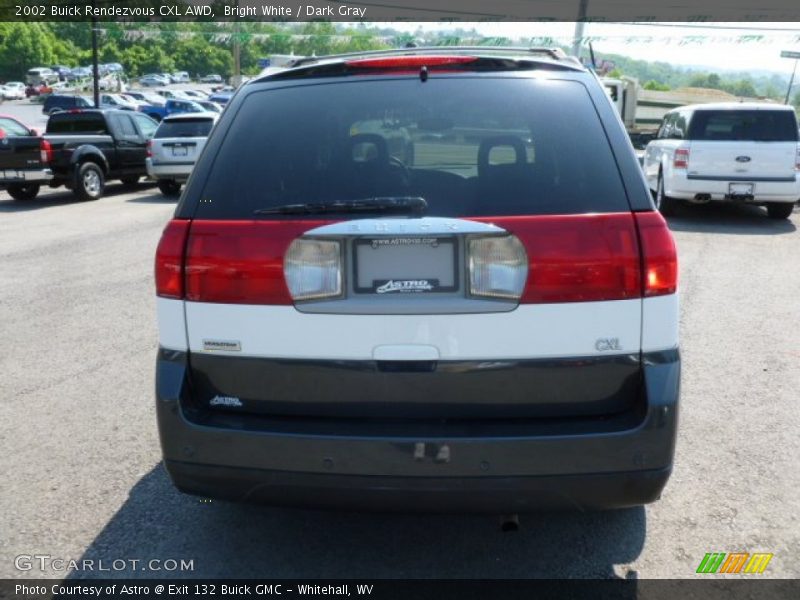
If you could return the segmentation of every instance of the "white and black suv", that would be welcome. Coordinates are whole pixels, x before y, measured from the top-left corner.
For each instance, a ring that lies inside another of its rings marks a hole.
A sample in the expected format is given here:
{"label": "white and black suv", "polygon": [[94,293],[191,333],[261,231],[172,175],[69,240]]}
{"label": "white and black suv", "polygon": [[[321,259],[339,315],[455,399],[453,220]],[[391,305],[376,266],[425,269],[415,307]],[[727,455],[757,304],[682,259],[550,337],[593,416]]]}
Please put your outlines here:
{"label": "white and black suv", "polygon": [[656,137],[646,148],[643,165],[648,183],[655,196],[657,206],[665,216],[671,214],[677,201],[700,204],[715,201],[739,202],[766,206],[770,218],[788,219],[800,197],[800,143],[794,107],[767,103],[728,102],[685,106],[666,114]]}
{"label": "white and black suv", "polygon": [[595,75],[554,49],[419,48],[297,60],[288,70],[250,82],[236,94],[214,128],[156,252],[156,280],[160,344],[156,372],[157,415],[166,469],[179,490],[204,496],[281,504],[391,510],[517,512],[542,507],[623,507],[656,501],[670,476],[676,436],[679,390],[677,263],[673,239],[651,196],[623,125]]}

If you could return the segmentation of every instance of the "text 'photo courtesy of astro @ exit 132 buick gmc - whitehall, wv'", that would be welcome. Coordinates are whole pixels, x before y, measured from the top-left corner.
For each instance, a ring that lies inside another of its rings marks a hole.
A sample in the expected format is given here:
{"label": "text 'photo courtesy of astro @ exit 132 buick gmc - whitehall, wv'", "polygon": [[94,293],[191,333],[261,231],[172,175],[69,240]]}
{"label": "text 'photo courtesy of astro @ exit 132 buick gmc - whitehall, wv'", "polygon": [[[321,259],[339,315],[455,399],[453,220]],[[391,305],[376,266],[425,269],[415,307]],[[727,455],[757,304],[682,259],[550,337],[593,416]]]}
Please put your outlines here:
{"label": "text 'photo courtesy of astro @ exit 132 buick gmc - whitehall, wv'", "polygon": [[177,489],[201,496],[288,505],[407,511],[516,513],[546,507],[615,508],[656,502],[671,473],[678,421],[679,380],[677,257],[672,235],[658,211],[618,113],[594,73],[557,49],[419,48],[297,59],[286,69],[240,87],[217,122],[158,245],[155,264],[159,342],[156,370],[157,418],[165,466]]}

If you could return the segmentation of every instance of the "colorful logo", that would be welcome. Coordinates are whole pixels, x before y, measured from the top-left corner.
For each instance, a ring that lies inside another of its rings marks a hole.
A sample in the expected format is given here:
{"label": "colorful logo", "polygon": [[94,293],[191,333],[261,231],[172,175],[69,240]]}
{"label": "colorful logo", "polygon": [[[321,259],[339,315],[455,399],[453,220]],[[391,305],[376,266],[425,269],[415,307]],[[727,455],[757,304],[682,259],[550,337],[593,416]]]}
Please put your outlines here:
{"label": "colorful logo", "polygon": [[759,574],[763,573],[774,555],[771,553],[727,553],[715,552],[713,553],[706,553],[696,571],[697,573],[708,574],[736,574],[740,573]]}

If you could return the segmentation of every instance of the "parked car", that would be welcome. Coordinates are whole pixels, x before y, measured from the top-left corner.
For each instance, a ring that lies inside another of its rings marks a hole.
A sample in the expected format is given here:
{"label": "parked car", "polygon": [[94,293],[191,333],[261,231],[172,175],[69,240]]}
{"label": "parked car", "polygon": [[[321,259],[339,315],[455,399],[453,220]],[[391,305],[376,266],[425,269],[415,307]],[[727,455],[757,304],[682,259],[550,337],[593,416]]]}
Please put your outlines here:
{"label": "parked car", "polygon": [[140,112],[143,112],[153,119],[159,121],[168,115],[179,113],[193,112],[203,112],[204,110],[200,104],[192,100],[185,99],[181,97],[167,99],[164,106],[158,106],[152,105],[142,108]]}
{"label": "parked car", "polygon": [[192,81],[187,71],[179,71],[171,74],[171,79],[173,83],[188,83]]}
{"label": "parked car", "polygon": [[25,97],[34,97],[42,95],[52,94],[54,90],[53,87],[47,84],[43,84],[39,85],[30,85],[25,88]]}
{"label": "parked car", "polygon": [[76,67],[69,72],[66,77],[68,82],[72,82],[92,77],[93,75],[91,67]]}
{"label": "parked car", "polygon": [[8,100],[25,99],[25,86],[22,82],[12,81],[13,82],[8,82],[2,86],[2,99]]}
{"label": "parked car", "polygon": [[168,196],[177,196],[180,192],[181,186],[188,178],[198,157],[204,148],[207,138],[219,115],[202,111],[201,113],[179,113],[166,116],[159,125],[154,136],[148,144],[147,172],[151,178],[155,179],[161,192]]}
{"label": "parked car", "polygon": [[208,98],[209,94],[198,90],[181,90],[183,95],[194,100],[204,100]]}
{"label": "parked car", "polygon": [[61,81],[67,81],[68,77],[71,72],[71,68],[63,65],[55,65],[50,67],[51,70],[58,75],[58,79]]}
{"label": "parked car", "polygon": [[146,146],[156,129],[158,124],[145,115],[137,112],[118,110],[86,109],[55,113],[49,118],[44,139],[50,144],[52,155],[51,167],[53,174],[50,186],[67,185],[80,200],[96,200],[103,196],[106,180],[118,179],[127,185],[135,185],[139,178],[146,174]]}
{"label": "parked car", "polygon": [[10,116],[0,115],[0,185],[14,200],[30,200],[38,195],[41,185],[50,181],[53,176],[50,166],[52,156],[50,144],[42,139],[36,130],[31,129]]}
{"label": "parked car", "polygon": [[222,90],[214,93],[209,96],[208,100],[219,104],[224,105],[231,99],[234,93],[233,89],[228,90]]}
{"label": "parked car", "polygon": [[42,110],[45,115],[50,115],[67,110],[87,108],[93,108],[93,103],[88,99],[81,96],[71,95],[51,94],[45,100]]}
{"label": "parked car", "polygon": [[167,99],[183,97],[183,95],[176,90],[162,89],[158,89],[160,90],[156,90],[156,93]]}
{"label": "parked car", "polygon": [[206,111],[219,114],[223,112],[223,107],[215,102],[204,100],[198,100],[197,103]]}
{"label": "parked car", "polygon": [[[595,74],[558,50],[447,48],[307,59],[281,76],[266,76],[241,87],[213,129],[157,249],[155,267],[160,350],[156,362],[156,409],[165,468],[179,490],[204,496],[302,506],[507,514],[557,504],[580,509],[634,506],[657,500],[669,477],[675,448],[679,391],[677,260],[672,234],[653,203],[623,124]],[[418,148],[412,165],[393,156],[381,131],[351,134],[352,125],[384,117],[406,129]],[[420,141],[425,132],[447,133],[448,142]]]}
{"label": "parked car", "polygon": [[117,94],[123,99],[123,100],[135,107],[135,110],[141,110],[141,108],[145,106],[149,106],[149,103],[139,98],[132,96],[127,92]]}
{"label": "parked car", "polygon": [[99,95],[100,101],[100,108],[116,109],[123,110],[131,110],[133,111],[138,110],[139,106],[137,102],[128,100],[125,99],[122,94],[104,93]]}
{"label": "parked car", "polygon": [[146,87],[154,87],[168,85],[170,84],[170,80],[162,75],[156,74],[151,74],[143,76],[139,80],[139,84]]}
{"label": "parked car", "polygon": [[793,107],[774,104],[729,102],[686,106],[666,114],[656,137],[646,148],[643,165],[647,180],[662,213],[671,214],[678,200],[694,203],[707,203],[711,201],[738,202],[766,206],[769,217],[776,219],[788,218],[800,196],[800,181],[797,174],[800,169],[800,148],[797,119]]}
{"label": "parked car", "polygon": [[200,82],[205,83],[223,83],[224,81],[220,75],[216,74],[210,74],[203,76],[200,80]]}
{"label": "parked car", "polygon": [[198,102],[181,98],[173,98],[167,100],[165,107],[167,115],[178,113],[191,113],[204,112],[202,107]]}
{"label": "parked car", "polygon": [[50,84],[59,80],[59,75],[49,68],[43,67],[33,68],[27,71],[26,76],[26,83],[30,86],[40,86],[43,84]]}
{"label": "parked car", "polygon": [[149,92],[127,91],[125,94],[147,104],[152,105],[163,106],[167,99],[157,93]]}

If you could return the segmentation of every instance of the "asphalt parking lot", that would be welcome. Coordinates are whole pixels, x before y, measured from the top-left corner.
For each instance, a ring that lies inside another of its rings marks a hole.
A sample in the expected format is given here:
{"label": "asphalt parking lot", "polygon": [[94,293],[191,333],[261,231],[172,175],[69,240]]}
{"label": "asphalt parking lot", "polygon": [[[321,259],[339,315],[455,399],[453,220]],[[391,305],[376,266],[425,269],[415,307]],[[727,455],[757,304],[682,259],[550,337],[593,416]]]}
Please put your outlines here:
{"label": "asphalt parking lot", "polygon": [[677,238],[681,263],[683,383],[681,423],[675,471],[661,501],[645,508],[601,513],[523,514],[519,532],[502,533],[497,520],[483,516],[422,516],[342,514],[201,501],[175,492],[161,466],[153,403],[153,367],[157,344],[152,264],[157,239],[176,204],[145,183],[132,193],[112,182],[103,200],[79,203],[66,190],[46,190],[34,201],[17,203],[0,191],[0,316],[5,351],[0,356],[0,470],[4,475],[0,498],[0,577],[64,577],[64,571],[15,569],[15,556],[41,554],[63,559],[193,560],[193,572],[151,572],[132,569],[74,574],[91,577],[125,576],[413,578],[577,577],[690,578],[706,552],[774,552],[764,577],[800,577],[800,498],[798,390],[800,386],[800,275],[800,210],[788,221],[768,221],[762,208],[728,206],[683,207],[669,222]]}

